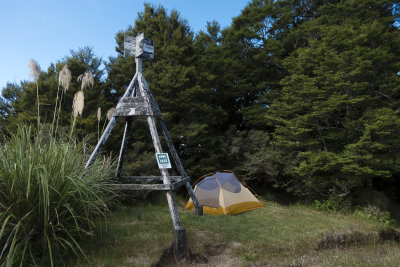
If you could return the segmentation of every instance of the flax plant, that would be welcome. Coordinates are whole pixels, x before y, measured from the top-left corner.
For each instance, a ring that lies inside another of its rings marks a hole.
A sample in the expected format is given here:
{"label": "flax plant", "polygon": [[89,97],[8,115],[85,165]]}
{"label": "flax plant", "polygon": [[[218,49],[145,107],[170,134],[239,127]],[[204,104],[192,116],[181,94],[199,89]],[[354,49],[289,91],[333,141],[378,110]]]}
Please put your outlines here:
{"label": "flax plant", "polygon": [[[38,83],[40,68],[36,61],[31,60],[29,66],[36,83],[37,103],[37,130],[33,131],[31,127],[25,126],[19,126],[16,133],[10,133],[0,144],[0,266],[59,266],[60,256],[67,252],[72,252],[78,256],[86,256],[79,244],[79,238],[85,235],[91,235],[94,225],[93,221],[97,217],[106,215],[109,211],[109,205],[113,204],[116,194],[107,185],[114,169],[110,158],[105,158],[101,161],[96,161],[90,170],[85,170],[85,164],[89,157],[84,146],[74,143],[71,137],[68,141],[56,139],[56,135],[44,136],[40,134],[40,107]],[[56,113],[60,86],[63,88],[59,105],[59,115],[63,96],[69,88],[71,77],[68,67],[64,66],[60,74],[55,109]],[[84,104],[84,95],[82,90],[75,94],[73,107],[74,111],[73,116],[72,133],[77,115],[82,115]],[[90,74],[87,79],[90,86]],[[52,131],[56,114],[53,118]]]}
{"label": "flax plant", "polygon": [[11,133],[9,138],[0,144],[0,266],[59,266],[56,259],[66,251],[70,251],[79,256],[85,255],[79,244],[79,237],[91,234],[94,226],[93,221],[96,217],[106,215],[115,196],[113,192],[105,185],[110,182],[106,178],[111,177],[113,168],[110,159],[98,160],[89,171],[85,171],[84,166],[89,155],[83,153],[82,147],[71,142],[61,142],[52,137],[48,140],[44,140],[42,135],[36,133],[29,127],[19,127],[16,133]]}

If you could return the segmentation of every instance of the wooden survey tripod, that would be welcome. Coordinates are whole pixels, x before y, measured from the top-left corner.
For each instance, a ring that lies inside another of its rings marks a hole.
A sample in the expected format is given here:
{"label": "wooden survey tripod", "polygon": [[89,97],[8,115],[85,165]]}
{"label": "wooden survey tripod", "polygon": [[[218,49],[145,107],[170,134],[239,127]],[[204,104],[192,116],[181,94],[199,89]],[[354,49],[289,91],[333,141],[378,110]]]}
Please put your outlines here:
{"label": "wooden survey tripod", "polygon": [[[165,190],[174,229],[174,248],[175,256],[178,262],[186,259],[189,254],[185,230],[182,226],[173,191],[179,187],[185,185],[191,198],[195,206],[195,213],[202,216],[202,207],[199,203],[190,184],[190,180],[186,173],[169,135],[158,105],[151,93],[142,72],[142,58],[153,58],[154,54],[154,48],[152,40],[143,36],[143,34],[139,34],[136,38],[129,36],[125,36],[124,48],[126,56],[135,56],[136,66],[136,72],[127,89],[123,96],[119,101],[114,113],[84,168],[90,168],[104,145],[114,125],[119,117],[126,117],[126,122],[119,157],[115,179],[121,182],[118,184],[110,185],[117,189],[126,190]],[[148,177],[134,176],[120,176],[131,126],[132,116],[146,116],[156,153],[162,153],[162,149],[156,126],[155,118],[157,118],[172,157],[181,176],[171,178],[166,167],[160,167],[161,176],[152,176]],[[151,181],[162,181],[162,184],[138,184],[141,182],[149,182]],[[172,179],[175,183],[170,183]]]}

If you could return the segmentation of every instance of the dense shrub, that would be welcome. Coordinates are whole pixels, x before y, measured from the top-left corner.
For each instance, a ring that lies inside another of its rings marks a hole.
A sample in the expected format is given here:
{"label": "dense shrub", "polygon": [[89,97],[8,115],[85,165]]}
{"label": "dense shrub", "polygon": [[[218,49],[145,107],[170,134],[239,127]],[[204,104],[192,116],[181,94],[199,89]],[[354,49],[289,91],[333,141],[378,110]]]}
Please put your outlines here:
{"label": "dense shrub", "polygon": [[82,146],[67,142],[59,142],[50,137],[34,133],[30,127],[19,127],[17,132],[0,144],[0,265],[5,266],[17,265],[26,266],[30,264],[49,265],[55,265],[55,258],[65,252],[72,252],[77,255],[84,255],[78,243],[79,238],[86,235],[90,235],[93,228],[93,221],[96,217],[106,215],[115,196],[113,192],[105,186],[107,178],[111,176],[111,163],[110,159],[99,160],[88,172],[83,169],[87,157]]}
{"label": "dense shrub", "polygon": [[388,225],[392,225],[395,221],[395,220],[391,218],[390,212],[382,210],[382,209],[377,206],[371,205],[369,205],[365,207],[359,207],[354,211],[354,215],[358,217],[376,222],[382,223]]}

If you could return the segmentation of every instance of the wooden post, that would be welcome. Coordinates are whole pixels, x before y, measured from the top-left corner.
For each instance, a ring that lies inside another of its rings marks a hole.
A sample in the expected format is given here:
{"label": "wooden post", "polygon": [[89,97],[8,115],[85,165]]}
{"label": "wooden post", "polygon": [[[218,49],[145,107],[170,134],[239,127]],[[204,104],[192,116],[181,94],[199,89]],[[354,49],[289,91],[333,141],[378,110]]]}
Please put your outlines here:
{"label": "wooden post", "polygon": [[[172,190],[166,191],[167,200],[174,228],[174,252],[178,263],[185,260],[189,249],[187,243],[185,240],[186,232],[182,226],[176,203],[176,201]],[[162,149],[157,130],[153,116],[147,116],[147,119],[152,138],[156,153],[162,153]],[[144,78],[142,74],[141,69],[139,69],[138,76],[139,90],[141,94],[145,99],[146,97],[150,103],[151,100],[149,94],[148,95],[149,90],[144,83]],[[163,168],[160,171],[163,178],[163,184],[170,185],[169,175],[168,170]],[[141,60],[139,57],[135,60]]]}
{"label": "wooden post", "polygon": [[[145,182],[155,182],[162,181],[162,176],[121,176],[121,181],[124,182],[130,183]],[[169,176],[170,180],[176,182],[181,180],[181,176]]]}
{"label": "wooden post", "polygon": [[[181,223],[178,211],[177,210],[176,202],[172,191],[167,191],[166,194],[169,207],[171,215],[173,221],[174,229],[177,230],[183,229]],[[155,149],[155,153],[163,153],[156,126],[155,121],[153,116],[147,116],[147,120]],[[150,101],[148,94],[147,95],[148,87],[145,90],[143,80],[144,78],[140,68],[138,70],[138,77],[139,91],[142,97],[146,98]],[[161,174],[163,178],[163,183],[170,185],[169,174],[167,169],[160,169]],[[136,62],[143,60],[140,58],[136,58]],[[141,66],[141,63],[137,63],[137,66]]]}
{"label": "wooden post", "polygon": [[124,156],[126,148],[128,141],[130,131],[132,120],[129,116],[128,118],[127,116],[125,126],[122,143],[121,142],[121,147],[119,156],[117,169],[115,178],[116,180],[120,180],[120,176],[124,159]]}
{"label": "wooden post", "polygon": [[85,170],[86,169],[90,168],[96,159],[98,155],[98,154],[101,150],[109,136],[110,133],[117,120],[117,118],[116,117],[112,117],[109,122],[99,141],[96,146],[90,157],[85,166]]}
{"label": "wooden post", "polygon": [[[167,144],[171,153],[178,170],[182,177],[187,177],[187,175],[182,164],[173,144],[173,143],[169,135],[165,124],[162,118],[161,120],[160,118],[159,123],[161,128],[166,139]],[[202,216],[203,214],[203,209],[202,205],[200,205],[196,197],[189,180],[188,180],[185,185],[192,200],[195,207],[195,214]]]}
{"label": "wooden post", "polygon": [[142,60],[142,58],[137,58],[135,59],[136,67],[136,73],[140,73],[138,72],[142,73],[142,63],[143,65]]}
{"label": "wooden post", "polygon": [[[171,153],[175,163],[182,177],[183,178],[187,177],[187,175],[176,151],[172,141],[168,133],[167,127],[166,126],[162,118],[159,121],[160,126],[166,139],[167,144]],[[202,216],[203,214],[203,208],[198,201],[196,196],[190,183],[190,181],[186,182],[186,187],[195,207],[195,214]],[[146,81],[143,77],[139,75],[138,79],[139,83],[143,81],[143,86],[149,96],[149,100],[156,104],[158,109],[160,109],[159,108],[154,99],[149,89]]]}
{"label": "wooden post", "polygon": [[[105,143],[108,138],[111,131],[117,120],[117,118],[113,116],[112,116],[106,128],[96,146],[85,166],[85,169],[89,169],[96,159],[98,155]],[[137,73],[136,73],[130,83],[126,91],[123,96],[124,97],[125,97],[131,94],[134,87],[135,82],[137,82],[137,77],[138,77]]]}
{"label": "wooden post", "polygon": [[[123,164],[125,151],[126,151],[126,147],[128,142],[130,131],[132,121],[131,117],[127,117],[126,120],[125,126],[122,143],[121,142],[121,147],[119,156],[117,169],[115,178],[116,180],[120,180],[120,176]],[[131,94],[129,93],[128,92],[127,96],[134,96],[136,91],[136,88],[134,87]]]}
{"label": "wooden post", "polygon": [[181,229],[173,232],[174,240],[174,254],[176,262],[178,263],[186,261],[186,262],[190,262],[190,254],[186,231],[185,229]]}

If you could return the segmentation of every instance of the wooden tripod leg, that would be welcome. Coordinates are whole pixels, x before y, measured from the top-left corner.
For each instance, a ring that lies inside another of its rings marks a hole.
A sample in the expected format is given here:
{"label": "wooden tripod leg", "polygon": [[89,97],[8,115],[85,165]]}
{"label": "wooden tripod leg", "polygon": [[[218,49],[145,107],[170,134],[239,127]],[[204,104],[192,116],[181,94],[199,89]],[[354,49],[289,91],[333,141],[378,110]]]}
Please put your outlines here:
{"label": "wooden tripod leg", "polygon": [[[175,229],[182,229],[181,223],[175,199],[172,190],[166,192],[169,207],[173,223]],[[147,119],[152,138],[156,153],[162,153],[162,149],[154,119],[152,116],[147,116]],[[164,185],[165,184],[171,184],[169,177],[169,174],[167,169],[160,169]]]}
{"label": "wooden tripod leg", "polygon": [[126,147],[128,142],[130,131],[132,120],[130,117],[127,117],[127,122],[126,120],[125,126],[124,133],[119,156],[117,169],[115,178],[116,180],[120,180],[120,176],[123,164],[125,151],[126,151]]}
{"label": "wooden tripod leg", "polygon": [[85,166],[85,169],[87,169],[91,167],[105,143],[109,136],[111,131],[117,120],[117,117],[112,117],[107,126],[100,139],[90,157]]}
{"label": "wooden tripod leg", "polygon": [[[181,223],[177,207],[175,198],[172,189],[166,192],[168,204],[174,227],[174,241],[175,253],[176,259],[178,263],[187,259],[187,255],[189,252],[189,248],[185,239],[185,231]],[[154,117],[150,116],[147,116],[147,120],[151,134],[156,153],[162,153],[162,149],[157,130],[155,123]],[[148,88],[144,78],[141,72],[138,72],[138,80],[140,95],[146,98],[150,103],[150,92]],[[164,184],[171,184],[170,181],[168,171],[167,169],[160,169]]]}
{"label": "wooden tripod leg", "polygon": [[193,202],[195,208],[194,213],[197,215],[202,216],[203,214],[203,206],[199,203],[191,185],[189,181],[186,183],[186,187],[189,194]]}
{"label": "wooden tripod leg", "polygon": [[[178,155],[175,149],[171,139],[169,135],[165,124],[163,120],[161,119],[160,118],[159,123],[161,128],[166,139],[167,144],[180,174],[181,174],[182,178],[186,178],[188,176],[187,175],[182,164]],[[203,215],[203,208],[198,201],[197,198],[189,181],[185,184],[185,185],[195,207],[195,211],[194,209],[195,214],[199,215],[199,216]]]}
{"label": "wooden tripod leg", "polygon": [[[183,229],[181,223],[176,203],[174,195],[172,190],[166,191],[166,194],[168,203],[173,223],[175,230]],[[154,117],[152,116],[147,116],[147,120],[152,139],[156,154],[157,153],[162,153],[162,148],[161,144],[157,130]],[[138,72],[138,78],[139,92],[141,96],[145,98],[150,102],[149,96],[147,92],[150,92],[144,83],[144,78],[141,72]],[[163,183],[170,185],[171,183],[169,178],[169,174],[167,169],[160,169],[161,175],[162,175]]]}
{"label": "wooden tripod leg", "polygon": [[[174,161],[182,178],[186,178],[187,175],[176,151],[173,145],[173,143],[170,137],[166,126],[162,118],[159,121],[161,127],[164,135],[166,139],[169,149],[174,159]],[[151,101],[158,106],[153,97],[149,89],[146,81],[141,71],[138,75],[138,81],[139,85],[142,95],[146,95],[149,101]],[[186,187],[195,207],[195,213],[201,216],[203,213],[203,208],[198,201],[192,187],[188,181]]]}
{"label": "wooden tripod leg", "polygon": [[[118,118],[113,116],[110,120],[106,128],[96,146],[85,166],[85,170],[91,167],[105,143],[108,138],[111,131],[117,120],[117,119]],[[134,86],[137,81],[138,75],[136,72],[123,96],[124,97],[131,95],[133,90],[134,90]]]}
{"label": "wooden tripod leg", "polygon": [[[174,250],[176,261],[179,263],[186,260],[190,260],[187,256],[189,253],[189,248],[186,239],[186,232],[181,223],[175,198],[172,190],[166,191],[167,200],[174,227]],[[148,116],[147,119],[152,137],[156,153],[162,153],[162,149],[161,145],[157,131],[154,119],[152,116]],[[160,169],[164,184],[171,184],[170,181],[168,171],[167,169]]]}

